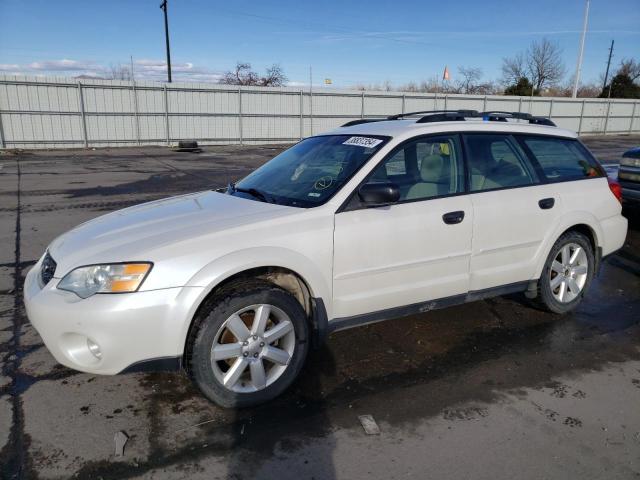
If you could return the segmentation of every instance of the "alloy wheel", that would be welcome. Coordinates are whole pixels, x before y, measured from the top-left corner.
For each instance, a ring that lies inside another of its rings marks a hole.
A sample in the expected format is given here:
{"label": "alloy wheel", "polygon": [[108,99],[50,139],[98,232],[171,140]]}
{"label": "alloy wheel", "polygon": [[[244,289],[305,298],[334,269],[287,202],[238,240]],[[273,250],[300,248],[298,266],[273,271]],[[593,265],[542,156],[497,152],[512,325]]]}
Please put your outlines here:
{"label": "alloy wheel", "polygon": [[551,265],[549,279],[551,292],[556,300],[562,303],[568,303],[572,301],[580,294],[584,287],[587,279],[588,271],[588,258],[584,248],[576,243],[568,243],[561,247]]}
{"label": "alloy wheel", "polygon": [[215,376],[222,385],[229,390],[239,393],[247,393],[261,390],[272,384],[284,373],[293,355],[296,344],[296,338],[293,324],[286,313],[273,305],[259,304],[246,307],[232,314],[222,325],[216,334],[211,350],[211,365]]}

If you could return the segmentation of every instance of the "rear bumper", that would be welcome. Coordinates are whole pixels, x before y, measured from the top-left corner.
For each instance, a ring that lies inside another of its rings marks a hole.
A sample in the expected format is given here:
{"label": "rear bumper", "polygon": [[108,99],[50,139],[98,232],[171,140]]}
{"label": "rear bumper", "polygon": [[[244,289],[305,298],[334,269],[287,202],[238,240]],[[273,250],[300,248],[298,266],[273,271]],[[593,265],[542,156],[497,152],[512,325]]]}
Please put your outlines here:
{"label": "rear bumper", "polygon": [[[190,309],[200,294],[202,289],[198,287],[173,288],[124,294],[98,294],[83,300],[74,294],[54,288],[59,280],[53,279],[42,289],[37,275],[39,263],[26,276],[24,288],[24,301],[28,318],[41,336],[46,347],[59,363],[79,371],[100,374],[115,374],[125,371],[137,371],[160,367],[164,369],[178,365],[184,349],[184,334],[190,321]],[[98,345],[101,353],[100,359],[92,354],[87,343],[87,339]]]}
{"label": "rear bumper", "polygon": [[602,256],[604,257],[614,252],[623,247],[627,235],[628,223],[627,219],[621,215],[617,215],[601,221],[601,227],[604,234],[601,245],[602,249]]}

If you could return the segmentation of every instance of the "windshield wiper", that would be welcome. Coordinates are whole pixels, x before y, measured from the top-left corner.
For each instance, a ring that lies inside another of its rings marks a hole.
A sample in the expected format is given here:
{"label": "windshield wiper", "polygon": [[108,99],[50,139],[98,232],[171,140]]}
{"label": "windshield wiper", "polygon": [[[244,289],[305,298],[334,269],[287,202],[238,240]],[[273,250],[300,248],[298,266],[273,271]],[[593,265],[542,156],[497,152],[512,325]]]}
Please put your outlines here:
{"label": "windshield wiper", "polygon": [[257,199],[266,203],[276,203],[274,199],[269,196],[265,193],[257,189],[253,188],[239,188],[234,185],[236,184],[229,184],[229,189],[233,192],[237,192],[246,193],[252,196]]}

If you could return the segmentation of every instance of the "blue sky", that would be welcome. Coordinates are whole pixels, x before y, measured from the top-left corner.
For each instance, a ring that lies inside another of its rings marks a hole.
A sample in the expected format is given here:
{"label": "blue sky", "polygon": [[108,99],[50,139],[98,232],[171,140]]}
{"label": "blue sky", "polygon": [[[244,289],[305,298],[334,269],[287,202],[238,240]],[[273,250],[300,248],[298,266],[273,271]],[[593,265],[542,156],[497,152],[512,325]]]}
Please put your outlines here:
{"label": "blue sky", "polygon": [[[545,36],[561,44],[569,78],[575,68],[585,0],[435,1],[428,0],[378,1],[334,1],[311,2],[302,0],[273,2],[244,1],[228,2],[196,0],[169,0],[172,59],[176,80],[211,81],[238,61],[250,62],[260,73],[271,63],[280,63],[293,85],[309,84],[309,65],[313,66],[315,84],[329,77],[337,88],[388,81],[396,85],[440,76],[447,64],[455,81],[457,66],[481,67],[487,80],[499,78],[501,59],[525,49],[531,41]],[[138,79],[164,79],[164,33],[159,0],[0,0],[0,73],[74,75],[100,75],[109,64],[128,63],[132,54]],[[640,57],[640,0],[592,0],[582,79],[595,81],[604,70],[610,40],[616,40],[614,63],[625,57]]]}

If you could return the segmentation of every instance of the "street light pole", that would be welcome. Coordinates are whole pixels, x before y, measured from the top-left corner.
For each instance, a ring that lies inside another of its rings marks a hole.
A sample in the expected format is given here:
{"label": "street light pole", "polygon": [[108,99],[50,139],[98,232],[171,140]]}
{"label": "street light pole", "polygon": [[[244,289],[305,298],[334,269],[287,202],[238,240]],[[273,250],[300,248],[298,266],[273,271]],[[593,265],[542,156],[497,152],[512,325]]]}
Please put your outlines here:
{"label": "street light pole", "polygon": [[589,12],[590,0],[586,0],[585,12],[584,13],[583,28],[582,32],[577,65],[576,69],[574,85],[572,95],[573,98],[576,98],[580,79],[583,57],[585,42],[586,33],[588,24],[588,18]]}
{"label": "street light pole", "polygon": [[167,4],[167,0],[163,0],[160,6],[164,13],[165,36],[166,44],[167,69],[168,77],[168,82],[171,83],[172,81],[171,60],[170,57],[170,51],[169,34],[168,23]]}

